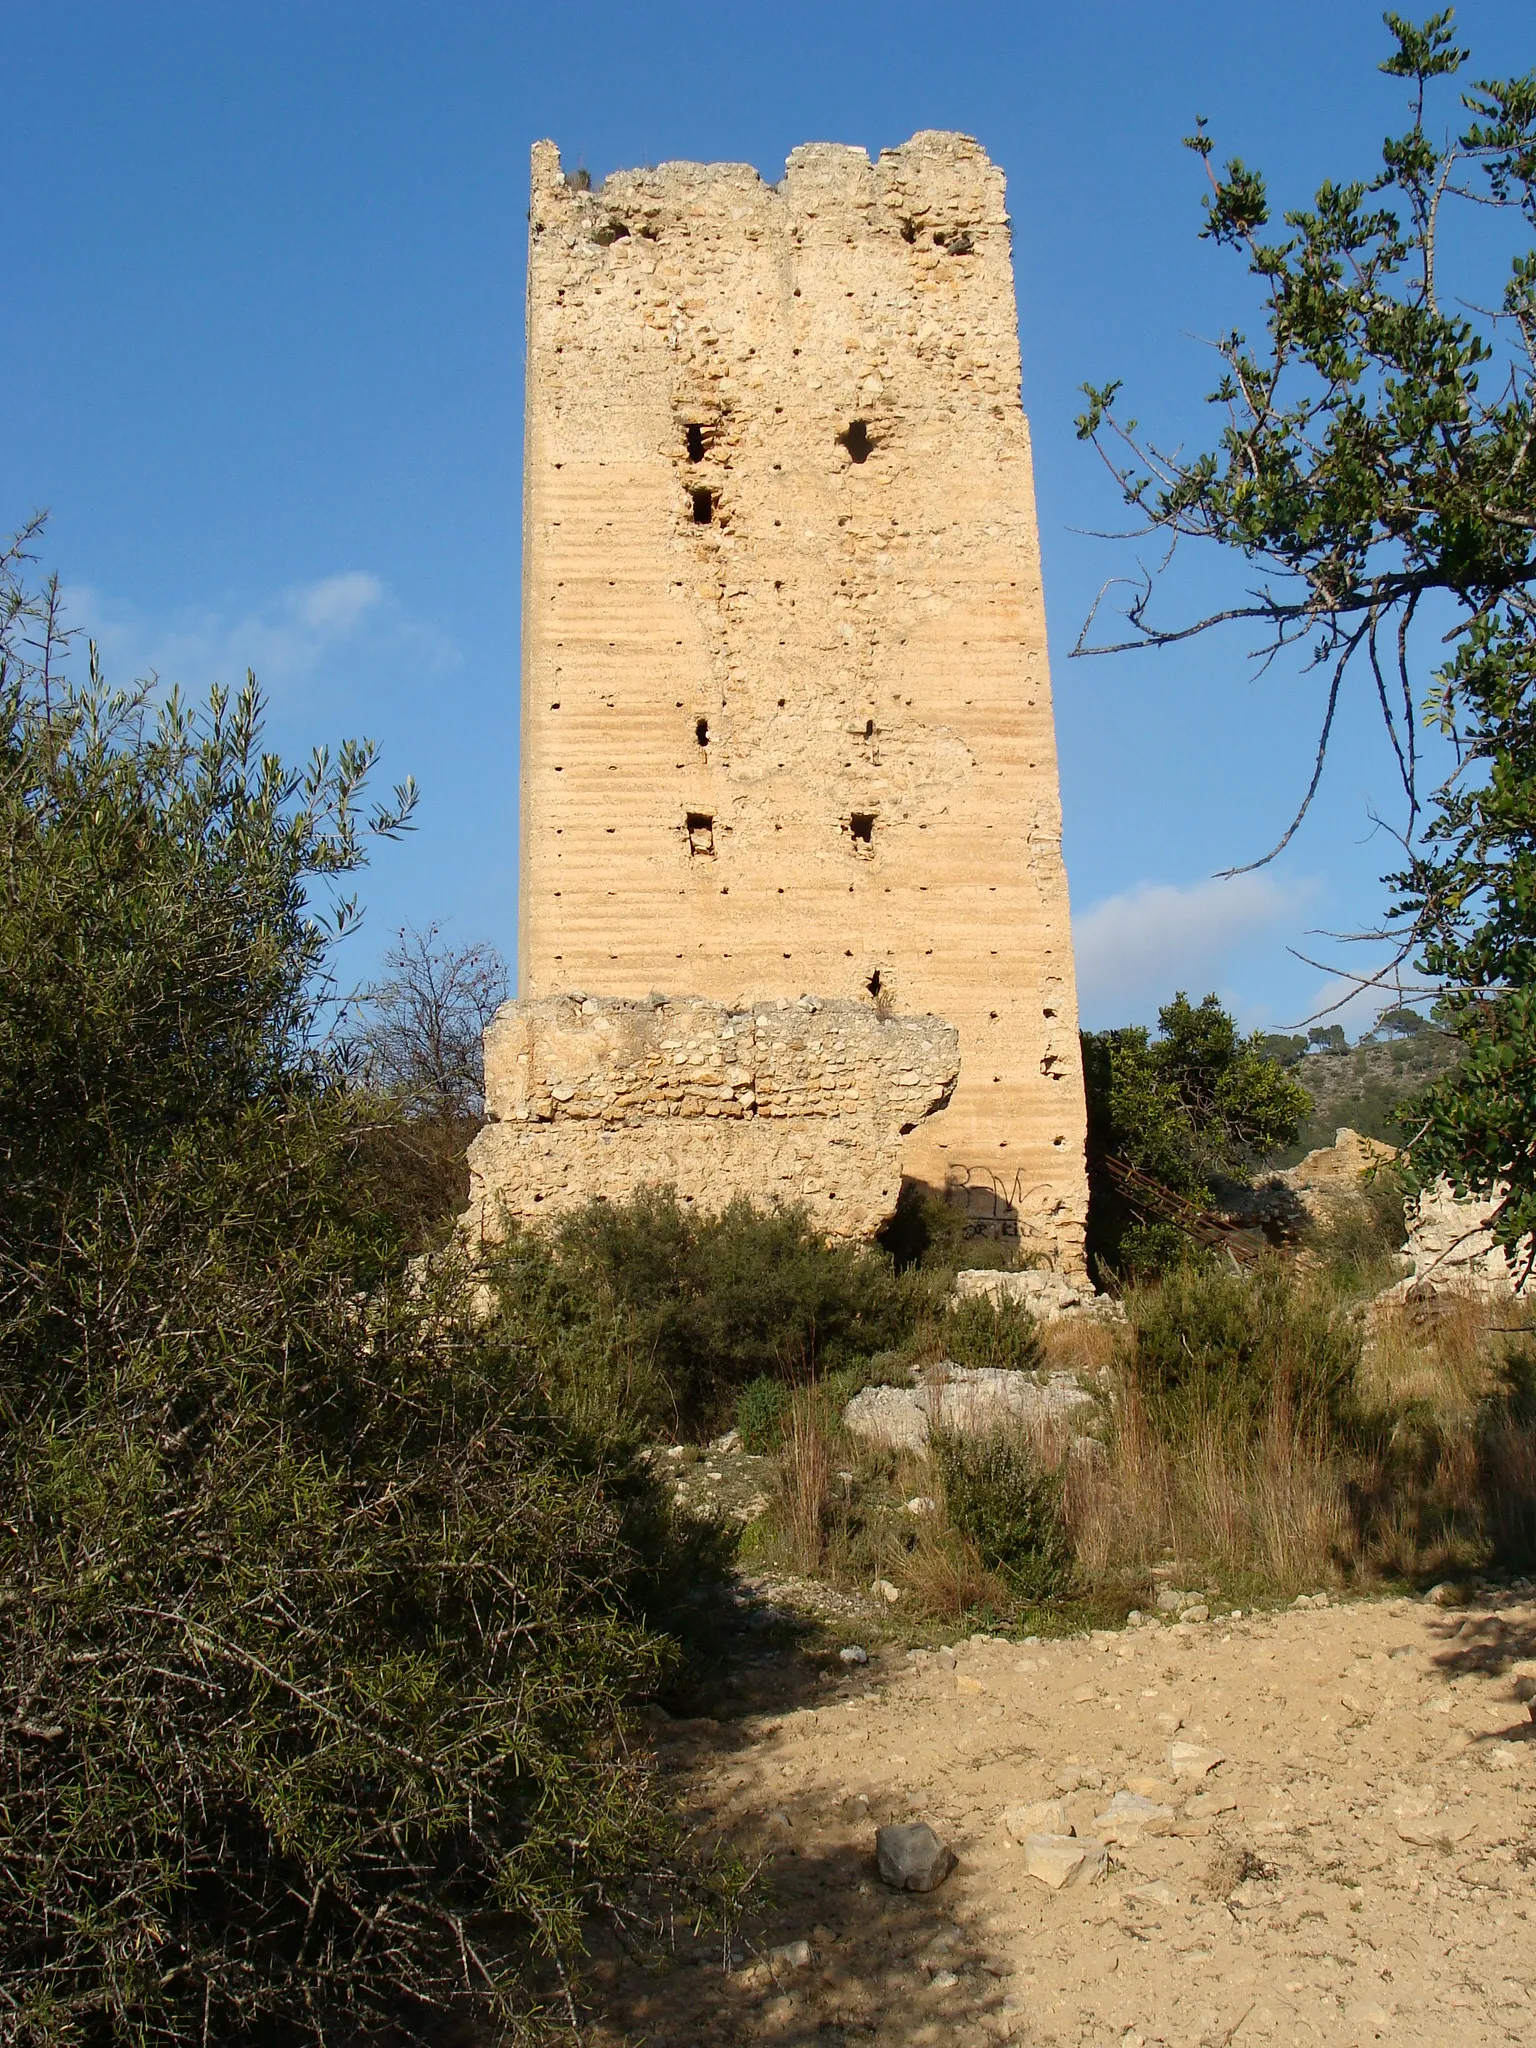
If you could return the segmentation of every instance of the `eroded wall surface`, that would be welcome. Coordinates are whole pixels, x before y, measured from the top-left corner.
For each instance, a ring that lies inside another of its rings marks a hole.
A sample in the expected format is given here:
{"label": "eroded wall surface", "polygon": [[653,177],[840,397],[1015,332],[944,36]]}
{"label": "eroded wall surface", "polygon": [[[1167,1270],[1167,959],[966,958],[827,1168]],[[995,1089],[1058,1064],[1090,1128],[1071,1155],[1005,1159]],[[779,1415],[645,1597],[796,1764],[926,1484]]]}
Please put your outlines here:
{"label": "eroded wall surface", "polygon": [[910,1133],[904,1167],[966,1207],[978,1232],[1022,1235],[1032,1250],[1067,1270],[1080,1270],[1085,1209],[1084,1113],[1038,544],[1002,174],[969,138],[928,132],[878,158],[830,144],[795,150],[776,188],[745,166],[672,163],[575,190],[550,143],[533,149],[527,403],[520,965],[521,993],[692,991],[730,1004],[804,992],[948,1018],[960,1028],[962,1075],[951,1106]]}
{"label": "eroded wall surface", "polygon": [[803,1206],[830,1236],[869,1237],[894,1209],[900,1188],[902,1144],[952,1094],[959,1065],[957,1032],[938,1018],[889,1018],[860,1003],[784,999],[735,1010],[705,1000],[657,997],[644,1000],[561,997],[505,1003],[484,1036],[487,1123],[470,1146],[471,1233],[494,1240],[506,1214],[528,1223],[545,1220],[598,1195],[619,1201],[645,1185],[671,1184],[702,1209],[718,1212],[736,1197]]}

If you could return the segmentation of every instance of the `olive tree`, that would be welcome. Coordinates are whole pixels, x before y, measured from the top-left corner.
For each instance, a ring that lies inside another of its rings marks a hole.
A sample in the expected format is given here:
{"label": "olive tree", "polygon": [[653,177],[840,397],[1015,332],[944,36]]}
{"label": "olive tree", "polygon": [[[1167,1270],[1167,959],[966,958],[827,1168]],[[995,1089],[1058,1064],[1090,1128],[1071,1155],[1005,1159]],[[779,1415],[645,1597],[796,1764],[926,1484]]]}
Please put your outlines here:
{"label": "olive tree", "polygon": [[[1342,692],[1356,676],[1378,702],[1402,777],[1407,813],[1387,929],[1446,994],[1445,1016],[1466,1044],[1463,1062],[1425,1092],[1411,1154],[1421,1175],[1446,1174],[1461,1192],[1502,1190],[1496,1230],[1512,1246],[1536,1224],[1536,498],[1536,74],[1483,80],[1460,93],[1460,122],[1441,140],[1429,102],[1466,64],[1448,8],[1418,26],[1389,12],[1392,48],[1380,70],[1409,86],[1409,125],[1386,141],[1374,175],[1321,185],[1312,204],[1273,219],[1264,177],[1236,157],[1218,171],[1204,120],[1188,140],[1208,174],[1203,237],[1245,259],[1262,297],[1262,334],[1231,331],[1216,343],[1224,370],[1209,398],[1224,420],[1214,445],[1190,454],[1168,448],[1120,415],[1118,382],[1087,387],[1078,433],[1095,444],[1144,527],[1171,541],[1211,542],[1247,563],[1252,581],[1230,604],[1198,618],[1164,618],[1156,574],[1132,578],[1121,632],[1101,637],[1094,610],[1077,652],[1165,647],[1234,622],[1257,634],[1262,659],[1299,650],[1328,685],[1313,773],[1279,851],[1298,829],[1319,784]],[[1451,738],[1457,767],[1436,790],[1421,792],[1416,731],[1426,716]],[[1445,282],[1451,268],[1475,263],[1502,234],[1503,275],[1470,297]],[[1476,243],[1453,249],[1452,238],[1473,207],[1483,219]]]}

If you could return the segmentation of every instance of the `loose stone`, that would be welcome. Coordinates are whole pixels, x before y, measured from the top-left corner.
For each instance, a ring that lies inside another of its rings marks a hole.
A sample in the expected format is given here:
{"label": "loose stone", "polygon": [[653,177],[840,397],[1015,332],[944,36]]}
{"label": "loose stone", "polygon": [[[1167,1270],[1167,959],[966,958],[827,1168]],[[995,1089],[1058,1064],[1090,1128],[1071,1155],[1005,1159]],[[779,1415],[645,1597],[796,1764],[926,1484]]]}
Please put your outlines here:
{"label": "loose stone", "polygon": [[876,1834],[876,1859],[880,1877],[893,1888],[916,1892],[928,1892],[937,1888],[949,1874],[955,1859],[949,1846],[925,1821],[881,1827]]}

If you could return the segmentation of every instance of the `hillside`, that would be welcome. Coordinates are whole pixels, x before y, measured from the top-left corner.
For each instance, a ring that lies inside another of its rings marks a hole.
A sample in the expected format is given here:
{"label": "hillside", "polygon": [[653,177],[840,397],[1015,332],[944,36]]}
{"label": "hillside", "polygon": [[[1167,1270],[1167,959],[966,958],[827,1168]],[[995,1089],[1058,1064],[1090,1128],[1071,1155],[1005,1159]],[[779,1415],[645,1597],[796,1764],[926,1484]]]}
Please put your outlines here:
{"label": "hillside", "polygon": [[1460,1056],[1460,1040],[1431,1026],[1412,1036],[1379,1041],[1365,1040],[1343,1051],[1315,1051],[1297,1060],[1292,1070],[1312,1097],[1313,1109],[1295,1144],[1267,1163],[1276,1168],[1294,1164],[1313,1148],[1332,1144],[1336,1129],[1346,1125],[1370,1137],[1401,1145],[1406,1134],[1395,1119],[1399,1105],[1437,1076],[1456,1064]]}

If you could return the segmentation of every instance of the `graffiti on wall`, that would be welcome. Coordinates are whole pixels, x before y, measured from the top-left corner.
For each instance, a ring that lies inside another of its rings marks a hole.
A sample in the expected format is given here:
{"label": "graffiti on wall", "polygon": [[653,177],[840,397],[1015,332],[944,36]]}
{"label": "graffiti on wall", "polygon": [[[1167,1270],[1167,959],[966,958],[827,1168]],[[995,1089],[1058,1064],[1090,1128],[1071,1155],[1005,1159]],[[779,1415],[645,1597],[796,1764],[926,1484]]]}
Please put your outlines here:
{"label": "graffiti on wall", "polygon": [[1023,1242],[1047,1264],[1054,1264],[1054,1238],[1049,1226],[1053,1191],[1043,1182],[1026,1186],[1021,1173],[1004,1176],[987,1167],[952,1164],[947,1168],[944,1201],[964,1214],[966,1237]]}

